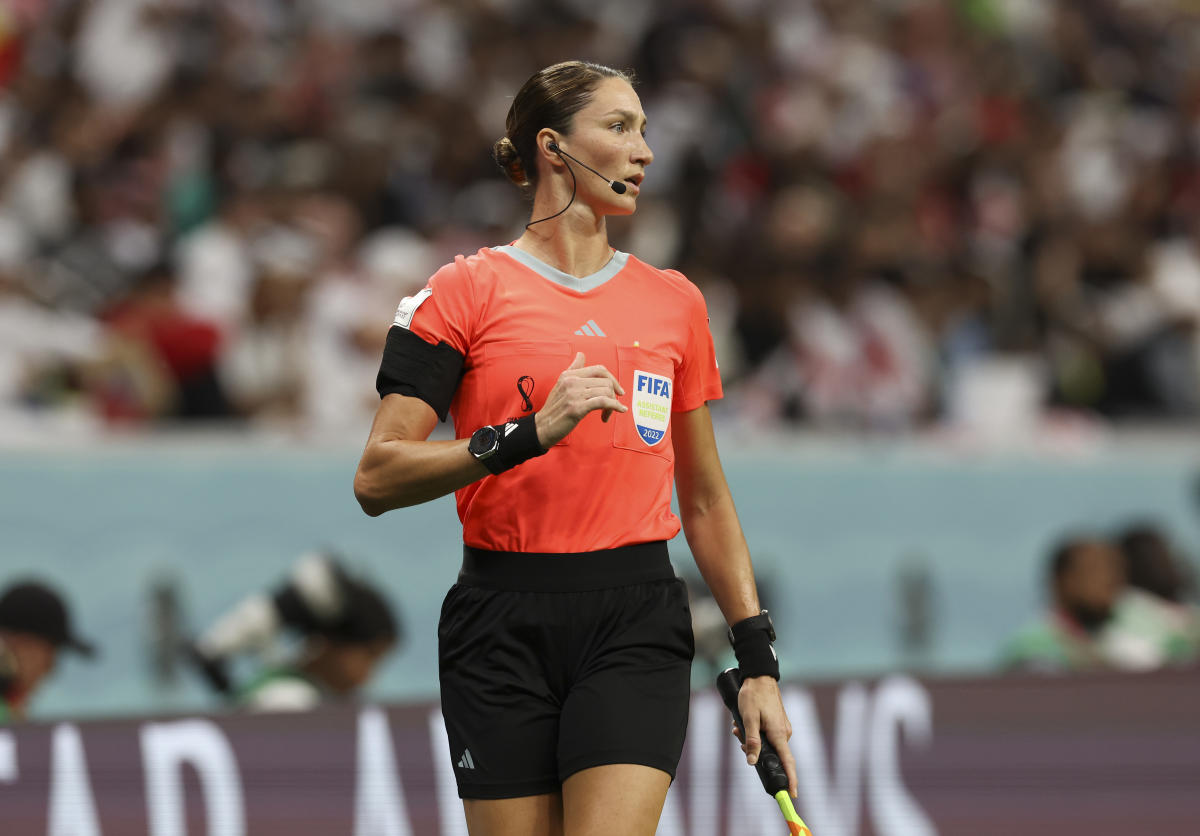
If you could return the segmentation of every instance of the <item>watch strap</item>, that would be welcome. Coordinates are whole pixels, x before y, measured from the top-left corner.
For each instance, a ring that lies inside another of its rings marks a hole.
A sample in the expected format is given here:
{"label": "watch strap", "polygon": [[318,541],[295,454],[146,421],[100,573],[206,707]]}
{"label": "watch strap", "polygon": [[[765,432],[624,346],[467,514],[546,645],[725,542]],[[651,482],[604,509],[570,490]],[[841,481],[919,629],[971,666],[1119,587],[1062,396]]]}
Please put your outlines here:
{"label": "watch strap", "polygon": [[535,457],[547,453],[538,440],[534,415],[528,415],[513,421],[491,426],[496,431],[497,443],[496,450],[487,456],[474,455],[492,474],[497,475]]}

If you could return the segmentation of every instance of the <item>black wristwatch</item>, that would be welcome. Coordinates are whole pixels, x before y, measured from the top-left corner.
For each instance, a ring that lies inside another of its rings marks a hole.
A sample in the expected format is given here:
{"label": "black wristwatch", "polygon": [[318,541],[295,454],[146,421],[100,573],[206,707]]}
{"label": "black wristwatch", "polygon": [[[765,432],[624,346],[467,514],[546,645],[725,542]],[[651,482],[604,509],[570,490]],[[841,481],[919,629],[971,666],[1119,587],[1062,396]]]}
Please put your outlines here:
{"label": "black wristwatch", "polygon": [[740,621],[729,628],[728,633],[729,640],[732,646],[741,637],[749,633],[760,630],[766,633],[769,641],[773,643],[776,639],[776,633],[768,611],[764,608],[759,615],[753,616]]}
{"label": "black wristwatch", "polygon": [[492,473],[497,474],[503,471],[503,466],[496,455],[499,450],[501,436],[497,427],[490,425],[486,425],[476,430],[471,437],[467,450]]}

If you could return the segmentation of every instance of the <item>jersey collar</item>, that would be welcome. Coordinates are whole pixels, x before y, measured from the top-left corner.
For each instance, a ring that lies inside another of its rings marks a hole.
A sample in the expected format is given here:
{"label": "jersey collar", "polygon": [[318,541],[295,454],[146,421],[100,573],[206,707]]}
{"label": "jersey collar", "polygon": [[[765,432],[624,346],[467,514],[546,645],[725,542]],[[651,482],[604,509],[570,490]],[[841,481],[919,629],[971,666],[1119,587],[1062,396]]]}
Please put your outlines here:
{"label": "jersey collar", "polygon": [[601,269],[587,276],[576,277],[566,273],[544,262],[525,251],[510,245],[506,245],[491,248],[492,250],[507,255],[548,280],[574,291],[585,292],[595,289],[611,279],[625,267],[629,256],[625,252],[614,250],[614,255]]}

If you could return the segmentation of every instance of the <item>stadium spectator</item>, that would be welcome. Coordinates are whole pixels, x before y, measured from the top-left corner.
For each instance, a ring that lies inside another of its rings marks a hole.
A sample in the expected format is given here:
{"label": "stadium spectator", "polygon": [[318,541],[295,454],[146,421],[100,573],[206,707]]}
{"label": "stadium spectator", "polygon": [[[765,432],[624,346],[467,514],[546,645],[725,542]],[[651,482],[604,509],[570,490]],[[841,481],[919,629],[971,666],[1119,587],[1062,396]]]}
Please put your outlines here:
{"label": "stadium spectator", "polygon": [[1151,523],[1137,523],[1124,528],[1116,538],[1124,559],[1128,586],[1117,603],[1116,620],[1131,631],[1144,635],[1160,648],[1163,664],[1190,664],[1200,658],[1200,610],[1195,606],[1193,582],[1187,563],[1177,552],[1165,531]]}
{"label": "stadium spectator", "polygon": [[308,340],[308,322],[304,314],[313,285],[316,262],[315,246],[309,237],[289,227],[277,226],[263,233],[252,245],[256,267],[246,319],[235,332],[219,363],[219,379],[233,402],[237,414],[245,418],[294,420],[302,415]]}
{"label": "stadium spectator", "polygon": [[177,420],[217,419],[229,417],[231,413],[227,396],[218,379],[216,366],[219,355],[221,335],[216,324],[189,313],[181,307],[176,297],[174,273],[168,264],[160,263],[152,266],[140,277],[131,293],[103,317],[113,339],[130,347],[126,356],[140,358],[143,366],[134,373],[159,380],[155,388],[166,393],[159,404],[123,403],[116,397],[111,403],[112,416],[139,419],[153,417],[156,409]]}
{"label": "stadium spectator", "polygon": [[61,595],[40,581],[30,580],[11,584],[0,595],[0,725],[25,719],[31,702],[40,686],[53,672],[60,653],[69,650],[89,657],[95,654],[94,646],[75,634],[69,609]]}
{"label": "stadium spectator", "polygon": [[[370,584],[347,573],[341,561],[333,555],[320,553],[304,556],[296,563],[285,582],[275,592],[252,595],[235,606],[188,646],[188,657],[204,676],[207,683],[231,703],[251,711],[285,711],[308,710],[327,700],[351,698],[367,684],[377,667],[401,642],[401,632],[391,604]],[[236,682],[232,669],[245,654],[253,657],[261,668],[251,676]],[[285,632],[299,636],[299,647],[286,659],[277,647]]]}
{"label": "stadium spectator", "polygon": [[1127,574],[1130,586],[1143,590],[1163,600],[1176,604],[1184,604],[1194,599],[1196,593],[1194,579],[1191,568],[1186,559],[1177,552],[1166,532],[1159,526],[1149,522],[1143,522],[1126,526],[1116,537],[1125,558]]}

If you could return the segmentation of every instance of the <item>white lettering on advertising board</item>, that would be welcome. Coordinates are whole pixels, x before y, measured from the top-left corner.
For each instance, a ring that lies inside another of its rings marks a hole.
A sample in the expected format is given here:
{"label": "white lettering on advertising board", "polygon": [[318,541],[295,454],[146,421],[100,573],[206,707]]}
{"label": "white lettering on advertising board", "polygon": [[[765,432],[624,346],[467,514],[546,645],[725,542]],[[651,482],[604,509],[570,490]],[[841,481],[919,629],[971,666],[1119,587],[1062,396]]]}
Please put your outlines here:
{"label": "white lettering on advertising board", "polygon": [[183,774],[184,764],[192,766],[199,777],[210,836],[244,836],[246,829],[241,779],[232,747],[219,726],[210,720],[187,719],[178,721],[146,724],[141,730],[141,748],[145,775],[146,797],[150,836],[187,836]]}

